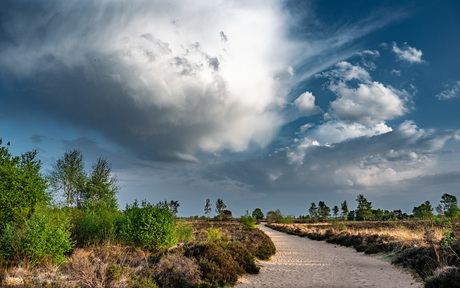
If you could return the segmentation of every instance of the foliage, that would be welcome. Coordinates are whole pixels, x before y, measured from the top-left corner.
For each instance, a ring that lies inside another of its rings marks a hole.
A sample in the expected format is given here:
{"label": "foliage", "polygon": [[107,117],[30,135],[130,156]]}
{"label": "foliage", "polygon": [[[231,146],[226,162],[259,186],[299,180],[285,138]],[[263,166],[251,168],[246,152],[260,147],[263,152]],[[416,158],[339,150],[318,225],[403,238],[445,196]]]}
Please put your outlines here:
{"label": "foliage", "polygon": [[434,218],[433,212],[433,209],[430,202],[429,201],[425,201],[427,202],[423,203],[419,206],[413,208],[413,214],[417,219],[424,220],[429,220]]}
{"label": "foliage", "polygon": [[216,206],[215,210],[217,214],[218,220],[223,220],[223,212],[227,206],[224,204],[223,200],[219,198],[216,202]]}
{"label": "foliage", "polygon": [[74,209],[72,220],[72,237],[76,242],[76,247],[82,247],[92,245],[102,244],[106,242],[112,242],[116,241],[116,224],[120,216],[119,211],[107,210],[100,210],[96,213],[88,209]]}
{"label": "foliage", "polygon": [[64,196],[68,207],[72,205],[76,204],[79,193],[85,185],[86,175],[84,171],[84,167],[83,156],[79,150],[74,149],[65,153],[63,157],[58,159],[56,163],[53,165],[53,169],[50,175],[50,182],[56,191],[62,190]]}
{"label": "foliage", "polygon": [[347,201],[343,201],[345,202],[341,203],[341,215],[342,219],[346,220],[349,212],[349,211],[347,203]]}
{"label": "foliage", "polygon": [[167,202],[161,202],[155,205],[153,205],[143,200],[140,208],[136,199],[136,201],[131,205],[127,205],[119,228],[122,239],[124,243],[141,247],[153,251],[170,247],[177,243],[174,224],[174,216],[170,210]]}
{"label": "foliage", "polygon": [[312,202],[310,207],[309,210],[309,215],[311,219],[317,219],[318,217],[318,208],[314,202]]}
{"label": "foliage", "polygon": [[175,227],[176,235],[176,239],[177,237],[179,243],[188,243],[192,241],[193,241],[193,224],[189,223],[183,219],[175,222],[176,228]]}
{"label": "foliage", "polygon": [[169,204],[170,209],[174,216],[176,216],[176,215],[178,211],[178,207],[180,207],[180,205],[178,201],[171,200]]}
{"label": "foliage", "polygon": [[99,157],[96,163],[93,164],[91,173],[86,181],[83,189],[79,191],[80,204],[79,206],[98,212],[108,210],[116,211],[118,207],[116,198],[119,188],[117,185],[117,178],[111,175],[111,166],[105,158]]}
{"label": "foliage", "polygon": [[33,213],[37,204],[49,201],[49,195],[46,191],[47,187],[46,181],[40,172],[41,166],[41,162],[36,159],[37,155],[37,151],[33,151],[24,153],[20,156],[14,156],[9,152],[9,148],[1,146],[2,141],[0,138],[0,235],[8,223],[15,222],[24,223]]}
{"label": "foliage", "polygon": [[459,218],[459,208],[457,202],[457,198],[454,196],[446,193],[442,196],[441,200],[441,204],[443,208],[444,216],[449,219],[454,220]]}
{"label": "foliage", "polygon": [[355,214],[356,220],[367,220],[373,217],[371,202],[370,202],[361,194],[360,193],[357,197],[356,201],[358,202],[358,206],[356,212],[355,210]]}
{"label": "foliage", "polygon": [[220,232],[222,228],[221,227],[215,228],[214,229],[212,224],[211,226],[208,230],[204,230],[204,232],[206,233],[206,237],[210,242],[220,240],[222,239],[222,235]]}
{"label": "foliage", "polygon": [[281,212],[278,208],[276,211],[271,211],[267,212],[267,215],[266,216],[268,221],[273,222],[277,222],[279,218],[280,216],[281,218]]}
{"label": "foliage", "polygon": [[172,254],[168,254],[162,257],[155,267],[154,272],[154,277],[157,284],[161,287],[194,287],[201,282],[199,275],[198,266],[193,260],[177,253]]}
{"label": "foliage", "polygon": [[338,217],[339,209],[337,205],[335,205],[332,210],[334,217],[335,218],[337,218]]}
{"label": "foliage", "polygon": [[256,218],[250,215],[248,211],[246,211],[246,214],[242,216],[241,217],[240,221],[244,226],[245,228],[250,229],[254,229],[256,225]]}
{"label": "foliage", "polygon": [[210,200],[209,198],[207,199],[206,200],[205,209],[204,207],[205,214],[209,215],[208,216],[208,220],[210,215],[210,214],[212,210],[212,205]]}
{"label": "foliage", "polygon": [[52,209],[44,207],[40,207],[25,223],[23,229],[10,223],[5,230],[1,240],[3,244],[0,248],[0,255],[4,258],[16,258],[12,260],[17,260],[21,257],[27,258],[32,265],[51,262],[58,264],[66,260],[64,254],[72,250],[74,244],[71,239],[70,228],[70,219],[61,209]]}
{"label": "foliage", "polygon": [[252,213],[252,217],[256,219],[257,220],[262,220],[264,219],[264,215],[261,209],[260,208],[256,208]]}
{"label": "foliage", "polygon": [[319,201],[318,206],[318,207],[317,211],[319,219],[323,221],[328,219],[330,216],[330,208],[326,205],[324,201]]}

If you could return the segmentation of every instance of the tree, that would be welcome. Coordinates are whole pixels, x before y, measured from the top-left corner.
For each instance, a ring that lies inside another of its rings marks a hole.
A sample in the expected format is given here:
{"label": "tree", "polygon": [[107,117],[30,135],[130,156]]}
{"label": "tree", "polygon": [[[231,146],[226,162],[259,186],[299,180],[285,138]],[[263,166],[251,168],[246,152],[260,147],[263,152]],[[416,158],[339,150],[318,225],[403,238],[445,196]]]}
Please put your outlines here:
{"label": "tree", "polygon": [[252,213],[252,218],[253,216],[256,220],[260,220],[264,219],[264,215],[260,208],[256,208]]}
{"label": "tree", "polygon": [[178,201],[171,200],[169,204],[168,204],[170,208],[170,210],[173,214],[175,218],[178,211],[178,207],[180,207],[180,205]]}
{"label": "tree", "polygon": [[67,202],[67,206],[69,207],[77,202],[77,198],[85,183],[86,176],[84,171],[84,167],[83,156],[79,150],[74,149],[74,150],[65,152],[64,156],[61,158],[59,158],[53,167],[53,170],[50,175],[50,181],[55,190],[62,190]]}
{"label": "tree", "polygon": [[90,208],[93,210],[108,210],[116,211],[118,207],[116,195],[119,190],[116,176],[111,176],[111,166],[105,158],[99,157],[92,167],[92,171],[86,182],[84,190],[81,192],[82,202],[82,206]]}
{"label": "tree", "polygon": [[359,220],[364,220],[372,218],[373,214],[372,213],[372,209],[371,202],[370,202],[361,194],[360,193],[357,197],[356,201],[358,202],[358,206],[356,212],[356,219]]}
{"label": "tree", "polygon": [[424,220],[429,220],[434,218],[433,211],[433,209],[430,202],[429,201],[425,201],[427,202],[423,203],[419,206],[413,208],[413,214],[417,219]]}
{"label": "tree", "polygon": [[458,219],[459,215],[459,209],[456,196],[454,196],[446,193],[442,196],[441,201],[441,205],[443,206],[443,210],[445,217],[449,218],[452,220]]}
{"label": "tree", "polygon": [[229,210],[223,210],[222,213],[222,220],[224,221],[228,221],[233,219],[232,212]]}
{"label": "tree", "polygon": [[332,210],[333,212],[334,218],[337,218],[338,217],[339,209],[337,205],[335,205]]}
{"label": "tree", "polygon": [[223,200],[219,198],[216,202],[216,206],[215,210],[218,215],[217,215],[219,220],[222,220],[223,218],[223,212],[227,206],[224,204]]}
{"label": "tree", "polygon": [[309,210],[309,214],[311,219],[317,219],[318,217],[318,208],[314,202],[312,202],[310,207]]}
{"label": "tree", "polygon": [[278,220],[281,216],[281,212],[278,208],[276,211],[271,211],[267,212],[267,213],[266,217],[268,221],[273,222],[277,222]]}
{"label": "tree", "polygon": [[356,211],[352,210],[347,214],[347,220],[353,221],[354,219],[355,221],[355,212]]}
{"label": "tree", "polygon": [[318,206],[318,215],[321,221],[322,220],[327,220],[330,216],[330,208],[326,205],[324,201],[319,201]]}
{"label": "tree", "polygon": [[342,204],[341,202],[341,215],[344,220],[347,219],[347,218],[349,211],[346,199]]}
{"label": "tree", "polygon": [[24,153],[20,156],[13,156],[10,152],[8,147],[2,147],[2,139],[0,139],[0,235],[7,223],[19,221],[24,222],[33,214],[36,205],[41,203],[46,202],[50,199],[49,195],[46,191],[47,187],[47,182],[40,172],[41,166],[41,161],[36,159],[38,153],[36,150]]}
{"label": "tree", "polygon": [[212,205],[210,200],[209,198],[207,199],[206,200],[205,209],[204,207],[205,214],[209,215],[208,216],[208,221],[209,219],[209,217],[212,210]]}

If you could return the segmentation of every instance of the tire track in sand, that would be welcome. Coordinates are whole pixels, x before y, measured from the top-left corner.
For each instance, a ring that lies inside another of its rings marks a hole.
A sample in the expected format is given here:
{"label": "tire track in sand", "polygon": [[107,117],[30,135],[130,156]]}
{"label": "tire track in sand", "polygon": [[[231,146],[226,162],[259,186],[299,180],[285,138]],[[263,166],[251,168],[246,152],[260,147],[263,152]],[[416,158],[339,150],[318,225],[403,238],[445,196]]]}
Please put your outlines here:
{"label": "tire track in sand", "polygon": [[416,282],[410,274],[401,270],[387,262],[373,256],[369,256],[356,252],[354,249],[327,243],[323,241],[316,241],[276,231],[262,225],[260,229],[270,236],[276,246],[277,252],[270,261],[259,261],[262,266],[259,275],[248,275],[243,277],[235,287],[240,288],[260,288],[264,287],[285,288],[315,287],[334,288],[361,287],[393,288],[414,287],[423,287],[422,283]]}

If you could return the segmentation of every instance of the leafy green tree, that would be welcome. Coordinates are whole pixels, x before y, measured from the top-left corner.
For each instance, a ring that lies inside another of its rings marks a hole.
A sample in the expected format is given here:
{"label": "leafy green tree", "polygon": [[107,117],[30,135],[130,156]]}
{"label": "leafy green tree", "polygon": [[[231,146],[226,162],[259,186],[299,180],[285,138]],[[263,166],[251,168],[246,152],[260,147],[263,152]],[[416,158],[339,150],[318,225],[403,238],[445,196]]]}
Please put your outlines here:
{"label": "leafy green tree", "polygon": [[215,210],[217,214],[218,219],[221,220],[223,219],[223,212],[227,206],[225,205],[223,200],[219,198],[216,202],[216,206]]}
{"label": "leafy green tree", "polygon": [[342,219],[346,220],[349,212],[349,211],[346,199],[342,204],[341,202],[341,213]]}
{"label": "leafy green tree", "polygon": [[327,220],[330,216],[330,208],[326,205],[324,201],[319,201],[318,206],[318,215],[321,221],[322,220]]}
{"label": "leafy green tree", "polygon": [[337,218],[338,217],[339,209],[337,205],[335,205],[332,210],[333,212],[334,218]]}
{"label": "leafy green tree", "polygon": [[208,216],[208,221],[209,219],[209,217],[212,210],[212,205],[210,200],[209,198],[207,199],[206,200],[205,209],[204,207],[205,214],[209,215]]}
{"label": "leafy green tree", "polygon": [[283,217],[281,216],[281,212],[278,208],[276,211],[271,211],[267,212],[267,213],[266,217],[268,221],[273,222],[277,222],[280,217]]}
{"label": "leafy green tree", "polygon": [[441,203],[445,217],[446,217],[452,220],[455,220],[459,218],[459,209],[456,196],[445,193],[442,197],[441,199]]}
{"label": "leafy green tree", "polygon": [[311,219],[317,219],[318,217],[318,208],[314,202],[312,202],[310,207],[309,210],[309,215]]}
{"label": "leafy green tree", "polygon": [[355,220],[355,214],[356,214],[354,210],[351,210],[347,215],[347,220],[351,221]]}
{"label": "leafy green tree", "polygon": [[66,152],[62,158],[59,158],[53,166],[53,170],[50,175],[50,181],[55,190],[61,190],[66,200],[68,208],[69,207],[77,203],[77,199],[85,184],[86,176],[84,168],[83,156],[79,150],[74,149]]}
{"label": "leafy green tree", "polygon": [[260,208],[256,208],[252,213],[252,217],[253,217],[257,220],[262,220],[264,219],[264,215],[261,209]]}
{"label": "leafy green tree", "polygon": [[356,201],[358,202],[358,206],[356,212],[356,219],[359,220],[364,220],[369,219],[373,217],[371,202],[370,202],[361,194],[360,193],[357,197]]}
{"label": "leafy green tree", "polygon": [[80,191],[82,206],[90,208],[94,213],[95,209],[99,211],[104,210],[109,210],[116,211],[118,207],[116,196],[119,190],[116,176],[111,175],[111,166],[105,158],[99,157],[92,167],[92,171],[87,180],[84,189]]}
{"label": "leafy green tree", "polygon": [[413,214],[417,219],[424,220],[429,220],[434,218],[433,211],[433,209],[430,202],[429,201],[425,201],[427,202],[423,203],[419,206],[413,208]]}
{"label": "leafy green tree", "polygon": [[50,199],[50,195],[46,192],[47,186],[47,182],[40,172],[41,166],[40,160],[36,159],[37,155],[37,150],[24,153],[20,156],[12,156],[8,147],[2,146],[2,141],[0,138],[0,235],[7,223],[14,222],[20,222],[24,223],[33,213],[36,205],[41,203],[46,202]]}

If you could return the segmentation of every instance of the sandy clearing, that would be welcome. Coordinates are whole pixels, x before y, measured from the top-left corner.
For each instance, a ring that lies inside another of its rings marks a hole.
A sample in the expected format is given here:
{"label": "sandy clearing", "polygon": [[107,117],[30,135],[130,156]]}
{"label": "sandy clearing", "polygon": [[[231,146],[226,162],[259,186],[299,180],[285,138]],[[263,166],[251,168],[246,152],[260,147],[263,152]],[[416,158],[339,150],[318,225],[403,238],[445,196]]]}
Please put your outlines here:
{"label": "sandy clearing", "polygon": [[250,275],[243,277],[235,287],[240,288],[279,287],[287,288],[306,287],[326,287],[330,288],[363,287],[401,288],[406,287],[423,287],[422,283],[416,282],[412,276],[378,257],[365,255],[357,252],[354,249],[312,240],[279,232],[261,225],[261,230],[271,237],[277,249],[277,254],[273,256],[271,261],[260,261],[262,268],[259,275]]}

